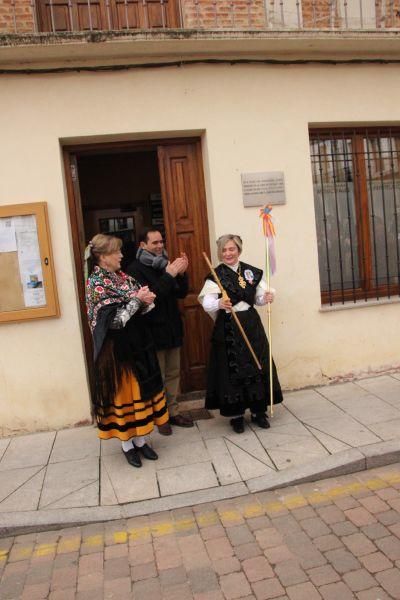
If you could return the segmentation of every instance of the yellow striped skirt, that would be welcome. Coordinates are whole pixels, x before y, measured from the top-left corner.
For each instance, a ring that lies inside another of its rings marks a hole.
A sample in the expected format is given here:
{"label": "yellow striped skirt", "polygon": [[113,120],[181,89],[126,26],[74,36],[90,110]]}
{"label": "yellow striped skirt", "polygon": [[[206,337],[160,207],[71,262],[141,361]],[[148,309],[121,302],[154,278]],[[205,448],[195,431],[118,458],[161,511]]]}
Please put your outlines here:
{"label": "yellow striped skirt", "polygon": [[112,404],[108,407],[106,415],[99,420],[98,425],[99,430],[98,434],[101,439],[117,438],[123,441],[126,441],[133,437],[147,435],[154,429],[154,425],[162,425],[168,422],[169,417],[166,403],[165,392],[161,392],[149,400],[143,401],[140,396],[140,388],[137,380],[131,372],[124,374],[121,384]]}

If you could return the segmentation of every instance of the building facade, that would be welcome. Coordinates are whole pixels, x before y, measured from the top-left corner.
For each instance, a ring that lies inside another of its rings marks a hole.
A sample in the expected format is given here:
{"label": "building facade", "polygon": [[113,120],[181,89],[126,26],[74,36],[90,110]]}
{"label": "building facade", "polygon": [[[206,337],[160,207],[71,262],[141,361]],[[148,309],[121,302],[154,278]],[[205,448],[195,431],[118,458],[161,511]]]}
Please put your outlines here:
{"label": "building facade", "polygon": [[207,269],[200,254],[204,249],[216,261],[215,240],[225,232],[240,233],[244,243],[243,260],[265,267],[265,249],[257,206],[246,206],[242,176],[252,174],[284,174],[283,203],[272,206],[276,229],[277,271],[271,283],[278,290],[272,316],[273,349],[283,387],[292,389],[394,370],[400,368],[400,173],[400,49],[400,2],[361,0],[317,1],[201,0],[156,0],[0,0],[0,206],[46,201],[60,309],[59,317],[0,323],[0,421],[3,434],[66,427],[90,421],[91,351],[83,304],[84,285],[82,251],[89,238],[100,229],[122,236],[127,257],[133,254],[142,227],[152,225],[164,230],[171,255],[185,250],[191,258],[191,291],[183,307],[186,332],[183,374],[184,392],[204,387],[209,324],[195,300]]}

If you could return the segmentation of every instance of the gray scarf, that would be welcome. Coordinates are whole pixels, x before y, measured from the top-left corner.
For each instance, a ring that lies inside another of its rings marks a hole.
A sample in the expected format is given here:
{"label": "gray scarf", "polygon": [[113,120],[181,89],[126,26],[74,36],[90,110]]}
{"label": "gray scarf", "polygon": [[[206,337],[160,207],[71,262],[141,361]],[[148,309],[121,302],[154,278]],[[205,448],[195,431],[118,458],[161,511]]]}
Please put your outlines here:
{"label": "gray scarf", "polygon": [[136,257],[142,264],[146,265],[158,270],[163,270],[167,266],[168,262],[168,258],[167,254],[164,249],[162,255],[157,256],[143,248],[139,248],[137,252]]}

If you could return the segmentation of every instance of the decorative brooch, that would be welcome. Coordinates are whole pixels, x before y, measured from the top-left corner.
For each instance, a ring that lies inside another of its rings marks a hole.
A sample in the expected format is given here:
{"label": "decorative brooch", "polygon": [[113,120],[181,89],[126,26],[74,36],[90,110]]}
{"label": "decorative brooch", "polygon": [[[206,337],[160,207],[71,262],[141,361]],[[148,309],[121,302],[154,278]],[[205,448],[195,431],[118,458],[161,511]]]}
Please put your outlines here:
{"label": "decorative brooch", "polygon": [[254,278],[254,274],[251,269],[246,269],[244,272],[244,276],[247,282],[251,285],[253,284]]}

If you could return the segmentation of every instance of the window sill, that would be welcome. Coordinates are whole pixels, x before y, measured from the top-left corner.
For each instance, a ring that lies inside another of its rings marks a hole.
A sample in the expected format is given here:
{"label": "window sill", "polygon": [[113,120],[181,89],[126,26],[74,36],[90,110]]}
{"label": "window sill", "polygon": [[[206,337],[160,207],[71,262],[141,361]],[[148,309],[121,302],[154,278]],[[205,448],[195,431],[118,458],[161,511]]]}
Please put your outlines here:
{"label": "window sill", "polygon": [[400,303],[400,297],[396,297],[392,298],[383,298],[379,300],[375,299],[359,300],[357,302],[347,301],[344,304],[340,302],[335,303],[331,305],[324,305],[320,307],[319,311],[323,313],[328,312],[368,307],[375,306],[385,305],[396,304]]}

